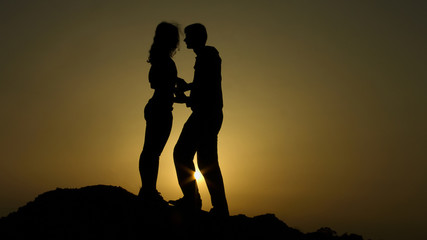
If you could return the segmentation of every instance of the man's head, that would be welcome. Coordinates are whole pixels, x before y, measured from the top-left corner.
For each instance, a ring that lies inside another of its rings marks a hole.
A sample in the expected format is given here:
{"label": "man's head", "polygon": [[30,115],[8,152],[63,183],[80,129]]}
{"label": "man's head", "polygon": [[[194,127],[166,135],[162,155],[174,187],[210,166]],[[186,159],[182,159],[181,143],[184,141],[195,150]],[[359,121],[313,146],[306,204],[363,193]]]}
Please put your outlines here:
{"label": "man's head", "polygon": [[195,23],[188,26],[184,29],[185,35],[186,35],[184,41],[186,42],[187,46],[188,49],[192,49],[204,47],[206,43],[207,39],[207,33],[206,29],[203,25],[199,23]]}

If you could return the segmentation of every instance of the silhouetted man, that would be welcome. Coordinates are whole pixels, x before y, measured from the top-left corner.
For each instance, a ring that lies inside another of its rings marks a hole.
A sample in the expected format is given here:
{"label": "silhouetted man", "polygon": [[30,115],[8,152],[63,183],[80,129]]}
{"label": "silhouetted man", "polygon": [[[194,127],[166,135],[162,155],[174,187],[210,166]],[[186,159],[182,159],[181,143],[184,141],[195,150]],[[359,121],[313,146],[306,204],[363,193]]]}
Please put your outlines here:
{"label": "silhouetted man", "polygon": [[193,49],[197,56],[194,68],[195,70],[193,83],[187,84],[183,81],[178,84],[178,88],[185,90],[191,90],[190,95],[186,102],[188,107],[191,107],[192,111],[191,115],[185,124],[174,150],[174,160],[179,184],[185,197],[171,203],[176,206],[191,210],[201,210],[201,200],[196,181],[194,177],[195,167],[193,161],[195,154],[197,153],[198,166],[206,182],[210,194],[213,207],[210,213],[220,216],[229,216],[228,206],[225,195],[223,180],[218,161],[217,144],[217,137],[221,127],[223,119],[223,103],[221,83],[221,59],[217,50],[213,47],[205,45],[207,40],[207,33],[205,27],[201,24],[192,24],[185,28],[185,41],[188,49]]}

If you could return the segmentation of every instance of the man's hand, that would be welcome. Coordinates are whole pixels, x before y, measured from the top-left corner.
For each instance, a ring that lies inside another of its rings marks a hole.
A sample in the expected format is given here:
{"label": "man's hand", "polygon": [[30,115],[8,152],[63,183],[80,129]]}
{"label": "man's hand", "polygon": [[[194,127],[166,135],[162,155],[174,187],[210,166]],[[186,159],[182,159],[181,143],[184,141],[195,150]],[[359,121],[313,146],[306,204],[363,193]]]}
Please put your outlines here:
{"label": "man's hand", "polygon": [[177,103],[187,103],[188,101],[188,97],[182,92],[175,92],[174,102]]}
{"label": "man's hand", "polygon": [[188,84],[185,80],[181,78],[177,78],[176,81],[176,92],[184,92],[190,90],[191,86],[191,84]]}

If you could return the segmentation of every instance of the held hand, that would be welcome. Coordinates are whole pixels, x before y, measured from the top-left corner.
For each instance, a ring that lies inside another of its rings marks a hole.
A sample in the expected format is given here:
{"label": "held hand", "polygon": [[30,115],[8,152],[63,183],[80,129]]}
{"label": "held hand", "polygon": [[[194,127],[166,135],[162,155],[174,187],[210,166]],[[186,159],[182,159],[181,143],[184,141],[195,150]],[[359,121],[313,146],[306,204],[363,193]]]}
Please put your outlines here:
{"label": "held hand", "polygon": [[188,97],[182,92],[176,92],[175,95],[174,102],[177,103],[187,103],[188,99]]}
{"label": "held hand", "polygon": [[185,80],[181,78],[177,78],[176,81],[176,91],[179,92],[184,92],[189,90],[189,85]]}

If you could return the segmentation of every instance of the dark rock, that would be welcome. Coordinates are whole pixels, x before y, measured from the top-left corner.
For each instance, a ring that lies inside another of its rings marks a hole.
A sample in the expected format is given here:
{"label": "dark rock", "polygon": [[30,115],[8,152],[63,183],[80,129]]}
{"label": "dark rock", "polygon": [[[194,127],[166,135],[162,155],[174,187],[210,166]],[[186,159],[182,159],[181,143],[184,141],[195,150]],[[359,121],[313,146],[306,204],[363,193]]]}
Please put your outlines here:
{"label": "dark rock", "polygon": [[272,214],[267,214],[251,218],[244,215],[238,215],[225,218],[216,218],[205,211],[195,214],[190,214],[172,207],[165,209],[147,209],[139,205],[135,195],[120,187],[99,185],[75,189],[58,189],[44,193],[31,202],[5,217],[0,219],[0,238],[5,240],[14,239],[151,239],[164,239],[168,238],[181,239],[262,239],[309,240],[319,239],[364,240],[361,236],[353,234],[338,237],[334,231],[328,228],[323,228],[316,232],[305,234],[288,226]]}

